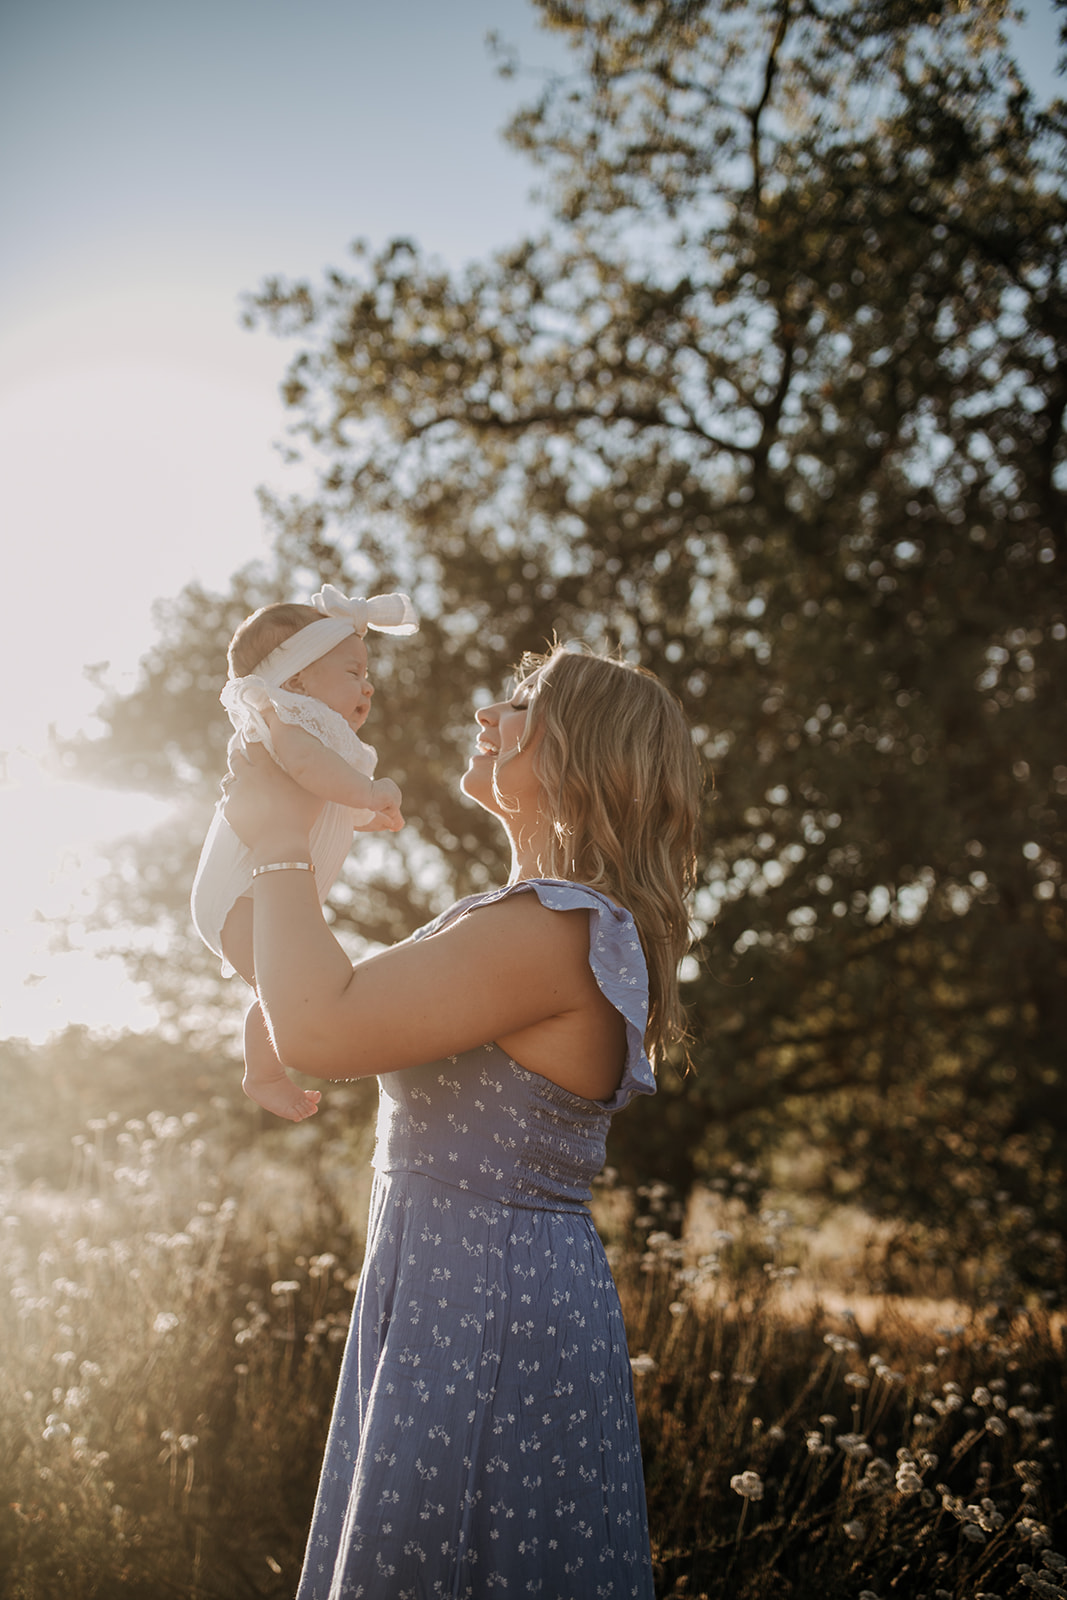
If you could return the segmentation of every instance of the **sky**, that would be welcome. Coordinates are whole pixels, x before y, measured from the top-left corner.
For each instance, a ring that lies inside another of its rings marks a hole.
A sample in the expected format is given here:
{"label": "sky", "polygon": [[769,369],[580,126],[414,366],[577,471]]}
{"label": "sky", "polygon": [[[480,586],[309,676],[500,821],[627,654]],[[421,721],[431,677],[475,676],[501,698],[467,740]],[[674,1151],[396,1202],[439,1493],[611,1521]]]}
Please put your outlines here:
{"label": "sky", "polygon": [[[89,907],[112,837],[164,820],[163,803],[74,785],[41,766],[50,724],[67,734],[88,726],[98,697],[83,669],[107,661],[109,681],[128,685],[153,637],[152,602],[195,579],[220,590],[240,564],[268,552],[255,487],[295,488],[275,447],[286,427],[277,389],[289,351],[283,342],[238,327],[239,299],[271,275],[317,278],[326,265],[344,267],[350,241],[407,235],[454,267],[516,240],[543,220],[529,194],[537,174],[498,137],[509,113],[535,93],[542,71],[565,63],[563,46],[539,31],[527,0],[195,0],[10,0],[0,10],[0,493],[0,578],[6,603],[0,669],[7,690],[0,713],[0,1032],[38,1041],[64,1025],[151,1027],[155,1014],[75,921],[66,953],[54,953],[55,921]],[[1037,92],[1051,95],[1056,48],[1051,0],[1031,0],[1016,49]],[[502,82],[484,43],[491,29],[521,50],[524,74]]]}

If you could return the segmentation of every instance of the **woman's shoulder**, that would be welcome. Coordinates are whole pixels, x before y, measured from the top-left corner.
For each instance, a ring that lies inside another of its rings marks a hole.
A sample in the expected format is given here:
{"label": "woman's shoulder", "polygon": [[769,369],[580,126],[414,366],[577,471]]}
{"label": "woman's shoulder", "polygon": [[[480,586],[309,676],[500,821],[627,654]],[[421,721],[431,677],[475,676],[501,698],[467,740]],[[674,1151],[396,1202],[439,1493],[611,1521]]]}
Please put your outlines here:
{"label": "woman's shoulder", "polygon": [[[624,1019],[626,1039],[626,1059],[622,1078],[614,1095],[603,1103],[605,1111],[618,1111],[636,1095],[655,1093],[655,1075],[643,1043],[648,1021],[648,972],[637,927],[631,912],[601,890],[574,881],[538,878],[520,881],[459,901],[424,932],[436,931],[469,911],[505,902],[517,905],[521,898],[535,898],[541,908],[553,913],[585,910],[588,914],[588,933],[583,932],[579,944],[554,936],[561,955],[567,949],[568,959],[579,958],[579,945],[600,993]],[[542,937],[552,937],[548,930],[541,929]]]}
{"label": "woman's shoulder", "polygon": [[[473,912],[498,908],[517,913],[523,900],[536,899],[537,915],[582,910],[589,912],[588,931],[581,934],[580,945],[598,989],[624,1019],[626,1035],[626,1064],[618,1090],[603,1108],[614,1113],[636,1094],[655,1093],[655,1077],[643,1044],[648,1017],[648,986],[647,969],[637,928],[631,913],[604,892],[573,881],[541,878],[522,880],[468,896],[454,903],[412,937],[419,940],[443,931]],[[578,945],[556,935],[553,942],[556,953],[569,961],[579,956]],[[529,927],[493,930],[493,937],[512,942],[534,931]],[[540,929],[541,938],[552,937],[548,929]]]}
{"label": "woman's shoulder", "polygon": [[620,925],[634,926],[631,913],[603,892],[586,885],[568,880],[537,878],[519,880],[460,898],[412,936],[417,939],[435,934],[455,920],[475,910],[493,905],[525,893],[533,893],[542,906],[549,910],[590,909]]}

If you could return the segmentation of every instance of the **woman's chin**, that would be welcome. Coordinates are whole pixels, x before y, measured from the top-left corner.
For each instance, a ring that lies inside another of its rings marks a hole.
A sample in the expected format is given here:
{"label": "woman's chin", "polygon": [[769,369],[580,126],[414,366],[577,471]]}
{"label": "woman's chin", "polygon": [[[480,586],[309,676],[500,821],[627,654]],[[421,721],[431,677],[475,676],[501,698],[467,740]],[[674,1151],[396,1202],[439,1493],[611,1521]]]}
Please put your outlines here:
{"label": "woman's chin", "polygon": [[501,807],[494,791],[493,780],[494,765],[491,758],[475,753],[460,780],[460,788],[461,792],[487,810],[495,815],[501,815]]}

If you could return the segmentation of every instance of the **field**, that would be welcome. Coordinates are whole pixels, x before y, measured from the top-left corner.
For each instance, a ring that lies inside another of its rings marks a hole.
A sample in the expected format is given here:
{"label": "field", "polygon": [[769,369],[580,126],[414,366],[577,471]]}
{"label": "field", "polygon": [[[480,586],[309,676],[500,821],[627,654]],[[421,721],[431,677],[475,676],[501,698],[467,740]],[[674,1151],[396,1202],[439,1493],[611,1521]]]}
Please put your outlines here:
{"label": "field", "polygon": [[[72,1097],[58,1094],[49,1124],[39,1083],[21,1137],[4,1154],[0,1191],[2,1385],[0,1389],[0,1594],[5,1600],[248,1599],[293,1594],[361,1249],[371,1143],[364,1095],[340,1090],[320,1128],[268,1128],[229,1095],[193,1094],[197,1111],[93,1116],[72,1137],[64,1123]],[[666,1184],[629,1192],[606,1180],[595,1203],[626,1309],[640,1413],[659,1595],[959,1600],[1066,1595],[1064,1325],[1038,1300],[924,1299],[920,1280],[909,1299],[867,1292],[884,1246],[855,1214],[802,1218],[752,1172],[737,1168],[683,1211]]]}

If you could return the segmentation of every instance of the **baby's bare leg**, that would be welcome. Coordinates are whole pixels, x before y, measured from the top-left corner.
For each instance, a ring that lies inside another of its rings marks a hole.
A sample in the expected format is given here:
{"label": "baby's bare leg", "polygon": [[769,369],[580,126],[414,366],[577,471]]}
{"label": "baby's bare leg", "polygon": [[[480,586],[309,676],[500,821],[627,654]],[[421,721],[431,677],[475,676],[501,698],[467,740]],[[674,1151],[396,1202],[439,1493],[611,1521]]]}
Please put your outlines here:
{"label": "baby's bare leg", "polygon": [[274,1050],[258,1000],[251,1005],[245,1017],[244,1044],[245,1072],[243,1082],[244,1092],[264,1108],[287,1120],[300,1121],[316,1113],[321,1095],[318,1090],[302,1090],[290,1081]]}
{"label": "baby's bare leg", "polygon": [[[303,1120],[317,1111],[321,1092],[300,1089],[289,1080],[273,1048],[260,1007],[256,1000],[246,1013],[244,1033],[245,1070],[243,1084],[245,1093],[263,1107],[282,1117],[295,1121]],[[254,987],[252,928],[252,902],[245,897],[237,901],[227,918],[222,934],[223,953],[232,966]]]}

